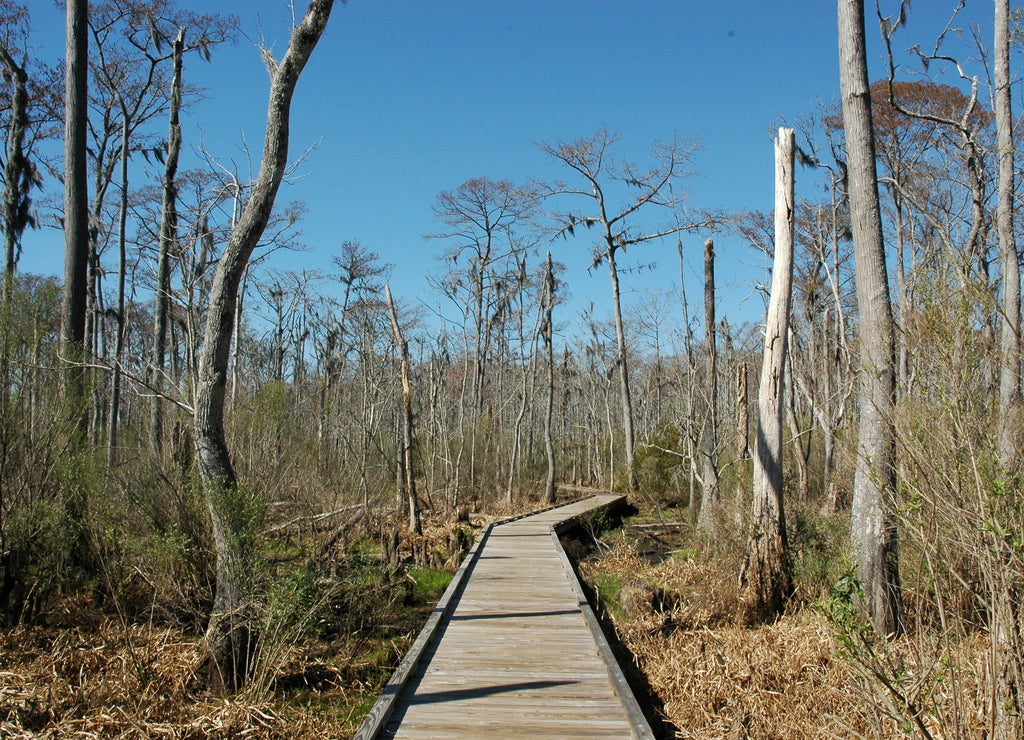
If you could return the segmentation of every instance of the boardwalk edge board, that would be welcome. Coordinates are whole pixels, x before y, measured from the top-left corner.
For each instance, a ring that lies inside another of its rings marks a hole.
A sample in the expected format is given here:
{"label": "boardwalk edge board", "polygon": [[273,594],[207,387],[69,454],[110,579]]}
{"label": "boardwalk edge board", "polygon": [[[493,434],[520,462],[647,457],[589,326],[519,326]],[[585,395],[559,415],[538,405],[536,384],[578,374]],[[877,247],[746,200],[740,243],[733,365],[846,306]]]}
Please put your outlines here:
{"label": "boardwalk edge board", "polygon": [[[638,740],[655,740],[655,736],[610,646],[598,619],[584,591],[574,568],[560,541],[559,532],[564,532],[587,516],[591,511],[563,521],[552,527],[551,532],[574,592],[578,599],[580,608],[596,643],[601,657],[612,681],[613,688],[623,705],[633,730],[633,739]],[[608,503],[604,508],[610,510],[622,504],[625,498],[621,497]]]}

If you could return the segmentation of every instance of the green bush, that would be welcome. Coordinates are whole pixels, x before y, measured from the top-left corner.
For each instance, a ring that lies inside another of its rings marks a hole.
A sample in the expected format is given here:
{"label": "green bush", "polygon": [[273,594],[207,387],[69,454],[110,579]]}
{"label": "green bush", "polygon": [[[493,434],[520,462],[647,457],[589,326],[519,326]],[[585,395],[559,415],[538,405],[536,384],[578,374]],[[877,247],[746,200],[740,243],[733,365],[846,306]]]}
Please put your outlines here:
{"label": "green bush", "polygon": [[849,517],[842,515],[823,516],[814,509],[806,506],[795,506],[788,511],[787,526],[794,580],[798,595],[809,601],[820,599],[842,578],[848,567],[847,549],[849,538]]}
{"label": "green bush", "polygon": [[680,447],[681,433],[675,424],[661,423],[647,443],[638,445],[634,458],[634,464],[639,492],[656,500],[677,504],[688,498],[688,494],[678,482],[678,472],[685,459],[681,455],[670,452]]}

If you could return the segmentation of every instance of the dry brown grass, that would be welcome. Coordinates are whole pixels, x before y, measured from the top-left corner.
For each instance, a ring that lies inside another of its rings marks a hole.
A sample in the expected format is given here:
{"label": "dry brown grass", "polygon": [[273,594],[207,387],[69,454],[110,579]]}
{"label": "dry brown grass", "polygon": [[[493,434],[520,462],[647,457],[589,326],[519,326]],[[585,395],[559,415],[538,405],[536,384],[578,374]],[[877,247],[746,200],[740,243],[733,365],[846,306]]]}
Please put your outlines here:
{"label": "dry brown grass", "polygon": [[[431,605],[424,605],[418,618],[401,599],[401,590],[378,603],[360,604],[361,611],[372,610],[327,639],[292,640],[290,635],[276,635],[260,681],[240,694],[226,698],[208,695],[195,673],[201,657],[201,636],[169,620],[159,625],[145,618],[155,612],[145,609],[139,624],[96,608],[87,591],[65,599],[40,616],[37,624],[0,631],[0,738],[68,738],[210,740],[228,738],[333,740],[353,735],[391,672],[411,643]],[[414,535],[398,520],[353,528],[348,537],[372,541],[389,529],[398,532],[397,559],[441,567],[456,568],[465,548],[485,522],[537,508],[537,501],[523,500],[511,505],[499,502],[472,516],[472,527],[453,518],[429,513],[423,518],[423,534]],[[347,556],[342,548],[328,554],[343,571]],[[458,548],[452,534],[460,529]]]}
{"label": "dry brown grass", "polygon": [[[200,642],[176,629],[134,625],[126,628],[113,619],[103,619],[94,629],[22,627],[0,633],[0,738],[173,738],[183,740],[207,740],[217,738],[334,738],[352,735],[376,690],[361,680],[358,657],[339,667],[314,657],[317,651],[294,656],[278,677],[280,688],[261,697],[216,698],[202,693],[194,672],[200,657]],[[394,653],[401,653],[405,645],[394,644]]]}
{"label": "dry brown grass", "polygon": [[[734,623],[739,598],[735,573],[719,564],[672,559],[656,564],[647,563],[627,544],[619,543],[607,554],[580,564],[584,577],[591,583],[621,586],[616,594],[605,593],[602,602],[612,596],[614,603],[606,610],[622,643],[629,649],[663,707],[663,715],[675,729],[675,737],[708,740],[722,738],[790,739],[794,738],[911,737],[882,709],[886,700],[856,667],[842,657],[831,626],[813,608],[805,607],[771,625],[749,628]],[[920,650],[920,635],[889,645],[887,650],[901,661],[908,676],[935,673],[936,663]],[[961,694],[934,692],[939,718],[929,718],[934,737],[981,737],[980,729],[975,722],[972,733],[943,734],[941,718],[954,702],[971,703]],[[983,639],[962,643],[954,657],[968,674],[985,644]]]}

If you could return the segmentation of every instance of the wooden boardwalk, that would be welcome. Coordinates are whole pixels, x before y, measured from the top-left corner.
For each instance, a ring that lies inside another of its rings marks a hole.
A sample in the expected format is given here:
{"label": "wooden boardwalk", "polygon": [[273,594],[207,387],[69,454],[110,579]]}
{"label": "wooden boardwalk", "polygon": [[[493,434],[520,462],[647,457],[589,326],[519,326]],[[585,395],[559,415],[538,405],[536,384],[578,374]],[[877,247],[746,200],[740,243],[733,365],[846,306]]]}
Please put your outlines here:
{"label": "wooden boardwalk", "polygon": [[618,503],[620,496],[601,495],[489,528],[481,535],[413,647],[362,726],[355,738],[650,738],[654,737],[619,669],[554,532],[554,526],[594,509]]}

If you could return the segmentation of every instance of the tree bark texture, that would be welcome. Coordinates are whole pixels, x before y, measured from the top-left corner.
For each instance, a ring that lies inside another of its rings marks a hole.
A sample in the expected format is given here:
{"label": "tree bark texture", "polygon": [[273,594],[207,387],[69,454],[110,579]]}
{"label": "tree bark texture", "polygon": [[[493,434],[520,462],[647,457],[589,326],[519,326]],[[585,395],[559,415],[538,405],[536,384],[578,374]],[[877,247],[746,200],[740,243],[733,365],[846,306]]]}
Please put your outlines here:
{"label": "tree bark texture", "polygon": [[64,210],[65,266],[61,316],[61,353],[65,363],[64,390],[66,404],[76,416],[79,430],[84,437],[87,430],[87,416],[83,407],[85,396],[85,374],[81,363],[85,353],[89,255],[90,251],[87,182],[88,0],[68,0],[66,22],[66,66],[65,97],[66,115],[64,153],[65,185]]}
{"label": "tree bark texture", "polygon": [[[1013,219],[1015,163],[1011,93],[1009,25],[1010,21],[1009,0],[994,0],[994,75],[998,162],[996,222],[1003,272],[1003,305],[1001,331],[1001,358],[999,388],[1000,406],[998,441],[1000,465],[1007,476],[1019,471],[1017,429],[1020,413],[1020,314],[1021,310],[1019,252],[1015,240]],[[990,673],[993,677],[992,712],[993,719],[992,736],[1014,740],[1023,736],[1021,709],[1021,673],[1024,668],[1013,656],[1020,656],[1020,592],[1024,584],[1013,581],[1014,568],[1006,566],[1005,544],[995,543],[993,551],[1002,554],[989,574],[993,611],[991,618]]]}
{"label": "tree bark texture", "polygon": [[249,609],[246,578],[251,554],[247,547],[246,517],[238,510],[242,504],[224,433],[224,411],[228,369],[238,289],[250,257],[266,227],[287,165],[290,105],[298,78],[326,27],[334,0],[312,0],[302,21],[293,29],[289,45],[281,61],[272,68],[265,142],[260,169],[249,200],[233,230],[217,268],[211,289],[207,322],[200,356],[194,415],[194,433],[198,466],[205,486],[217,558],[217,585],[206,636],[208,682],[213,689],[233,689],[244,683],[253,655],[255,641],[249,630]]}
{"label": "tree bark texture", "polygon": [[878,193],[871,105],[868,81],[863,0],[838,0],[839,67],[843,117],[847,152],[847,186],[853,235],[860,346],[858,451],[853,493],[851,533],[857,576],[863,588],[868,608],[877,632],[884,636],[902,631],[903,611],[899,569],[897,529],[893,514],[895,487],[893,411],[895,398],[894,331]]}
{"label": "tree bark texture", "polygon": [[780,615],[793,591],[783,500],[783,431],[786,408],[785,399],[789,328],[792,297],[793,262],[794,177],[794,130],[781,127],[775,147],[776,169],[774,230],[775,242],[771,290],[766,319],[764,346],[758,398],[758,417],[755,454],[753,461],[753,496],[751,529],[740,579],[744,592],[744,607],[746,622],[760,622],[770,620]]}
{"label": "tree bark texture", "polygon": [[1015,431],[1020,405],[1020,331],[1021,313],[1019,252],[1015,240],[1013,218],[1015,180],[1014,173],[1015,162],[1009,62],[1009,15],[1008,0],[995,0],[995,34],[994,55],[995,107],[998,159],[996,223],[1001,256],[1003,277],[1003,305],[1001,331],[1000,402],[1001,413],[999,439],[1000,462],[1007,472],[1017,467],[1017,441]]}

